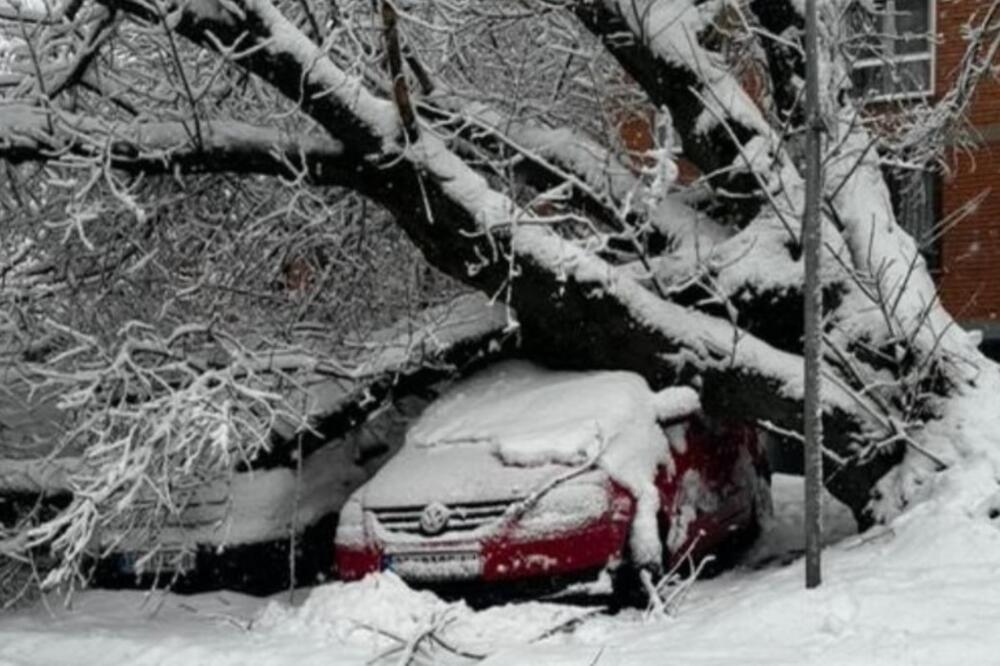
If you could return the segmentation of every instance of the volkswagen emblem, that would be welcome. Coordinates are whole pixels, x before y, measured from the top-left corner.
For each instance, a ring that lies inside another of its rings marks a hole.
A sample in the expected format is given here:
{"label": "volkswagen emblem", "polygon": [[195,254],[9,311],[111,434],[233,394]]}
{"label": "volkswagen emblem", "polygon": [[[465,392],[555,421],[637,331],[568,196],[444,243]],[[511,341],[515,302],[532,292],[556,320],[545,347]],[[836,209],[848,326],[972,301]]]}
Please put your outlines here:
{"label": "volkswagen emblem", "polygon": [[425,507],[420,517],[420,526],[421,530],[425,535],[432,536],[441,533],[447,525],[450,515],[450,511],[447,506],[439,502],[433,502]]}

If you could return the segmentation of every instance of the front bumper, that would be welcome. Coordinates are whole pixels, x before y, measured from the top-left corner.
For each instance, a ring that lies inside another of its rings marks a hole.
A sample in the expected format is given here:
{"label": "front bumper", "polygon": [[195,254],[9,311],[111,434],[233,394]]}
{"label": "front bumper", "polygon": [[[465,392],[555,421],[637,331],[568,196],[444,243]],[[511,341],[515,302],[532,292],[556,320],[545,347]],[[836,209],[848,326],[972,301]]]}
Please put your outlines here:
{"label": "front bumper", "polygon": [[[335,554],[337,573],[342,580],[356,580],[376,571],[390,570],[412,584],[429,586],[466,582],[498,583],[555,577],[571,577],[588,572],[596,572],[621,560],[631,524],[633,506],[631,498],[624,489],[610,483],[601,489],[606,498],[601,503],[603,510],[586,515],[561,514],[558,520],[541,520],[530,512],[523,517],[502,519],[488,529],[477,530],[465,536],[431,537],[408,536],[401,538],[380,528],[370,512],[364,513],[364,529],[355,531],[356,537],[363,533],[365,538],[352,542],[338,538]],[[342,529],[337,536],[351,531]]]}

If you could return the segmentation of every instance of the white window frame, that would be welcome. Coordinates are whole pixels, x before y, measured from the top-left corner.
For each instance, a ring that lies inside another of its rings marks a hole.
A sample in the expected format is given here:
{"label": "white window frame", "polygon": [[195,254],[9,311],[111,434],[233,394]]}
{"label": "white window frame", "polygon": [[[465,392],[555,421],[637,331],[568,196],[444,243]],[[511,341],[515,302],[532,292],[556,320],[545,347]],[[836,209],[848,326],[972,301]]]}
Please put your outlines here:
{"label": "white window frame", "polygon": [[[887,66],[895,66],[911,62],[927,62],[929,69],[927,86],[923,89],[903,92],[867,93],[871,102],[885,102],[911,100],[932,97],[936,92],[937,40],[937,0],[924,0],[927,4],[928,15],[927,52],[856,59],[851,64],[852,72],[865,69],[875,69]],[[894,13],[896,0],[885,0],[885,11],[890,18]],[[897,39],[901,36],[893,31],[894,36],[886,39]],[[863,95],[867,91],[861,91]],[[890,34],[887,29],[886,34]]]}

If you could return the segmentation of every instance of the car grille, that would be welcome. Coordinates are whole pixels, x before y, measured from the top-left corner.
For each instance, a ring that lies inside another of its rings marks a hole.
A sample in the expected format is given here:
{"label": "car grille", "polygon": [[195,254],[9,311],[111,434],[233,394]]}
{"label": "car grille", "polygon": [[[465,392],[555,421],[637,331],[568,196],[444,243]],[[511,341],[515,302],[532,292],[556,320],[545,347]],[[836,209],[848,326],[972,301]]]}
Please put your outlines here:
{"label": "car grille", "polygon": [[[446,505],[450,514],[446,526],[436,536],[473,531],[478,528],[496,522],[516,500],[457,503]],[[379,524],[385,529],[391,532],[419,535],[423,533],[419,524],[425,506],[372,509]]]}

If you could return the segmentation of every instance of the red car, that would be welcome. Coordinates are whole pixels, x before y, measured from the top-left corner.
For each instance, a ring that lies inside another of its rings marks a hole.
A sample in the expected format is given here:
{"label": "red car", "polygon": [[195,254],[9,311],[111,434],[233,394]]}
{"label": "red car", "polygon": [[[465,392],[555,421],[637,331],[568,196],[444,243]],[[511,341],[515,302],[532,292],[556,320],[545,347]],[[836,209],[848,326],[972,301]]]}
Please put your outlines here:
{"label": "red car", "polygon": [[555,372],[517,361],[504,363],[460,383],[429,407],[408,432],[403,447],[377,474],[351,496],[342,509],[336,537],[335,561],[340,579],[355,580],[375,571],[390,570],[414,585],[437,586],[459,583],[567,582],[594,579],[607,570],[613,582],[633,578],[619,574],[639,567],[668,568],[689,551],[696,560],[741,536],[756,534],[760,512],[770,510],[770,491],[765,453],[755,430],[742,425],[709,429],[684,401],[663,399],[669,392],[654,393],[640,376],[624,372]]}

